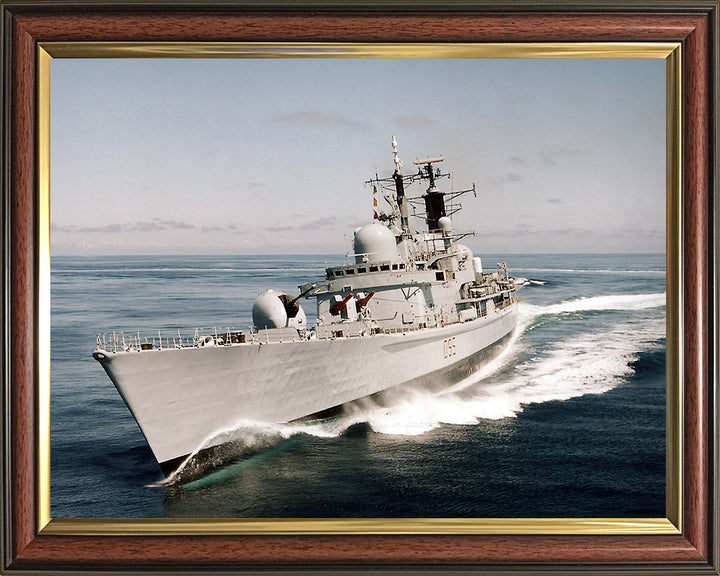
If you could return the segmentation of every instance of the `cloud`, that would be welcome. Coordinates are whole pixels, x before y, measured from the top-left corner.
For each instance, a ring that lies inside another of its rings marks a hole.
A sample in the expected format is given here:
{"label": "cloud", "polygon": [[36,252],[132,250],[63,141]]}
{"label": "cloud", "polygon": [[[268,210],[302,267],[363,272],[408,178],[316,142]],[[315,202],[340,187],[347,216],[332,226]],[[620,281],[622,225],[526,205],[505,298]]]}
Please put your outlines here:
{"label": "cloud", "polygon": [[404,128],[423,128],[431,126],[435,123],[432,119],[426,116],[422,115],[413,115],[415,116],[396,117],[395,122],[400,126]]}
{"label": "cloud", "polygon": [[563,202],[561,199],[554,197],[546,200],[547,203],[552,204],[562,204]]}
{"label": "cloud", "polygon": [[176,229],[182,230],[195,229],[195,225],[175,220],[161,220],[156,218],[148,222],[144,221],[132,223],[114,223],[102,226],[89,226],[83,227],[75,225],[64,225],[53,223],[51,226],[51,230],[59,232],[84,233],[113,233],[136,232],[155,232]]}
{"label": "cloud", "polygon": [[598,229],[579,227],[573,227],[538,229],[530,225],[521,225],[510,229],[497,230],[493,232],[484,232],[475,234],[477,238],[494,240],[503,239],[512,239],[516,246],[524,246],[523,251],[532,246],[552,246],[561,241],[564,247],[562,251],[576,251],[579,247],[583,251],[612,250],[633,251],[640,245],[644,251],[662,249],[665,236],[664,230],[657,230],[629,227],[614,229]]}
{"label": "cloud", "polygon": [[[196,226],[180,221],[174,219],[162,220],[158,218],[154,218],[152,222],[157,224],[163,229],[192,229]],[[144,226],[144,223],[138,223],[138,226]]]}
{"label": "cloud", "polygon": [[539,152],[539,156],[542,163],[547,166],[556,166],[557,162],[555,158],[555,153],[548,151]]}
{"label": "cloud", "polygon": [[490,232],[476,233],[476,237],[498,237],[502,235],[515,237],[522,236],[531,236],[536,238],[545,237],[561,237],[597,235],[597,232],[593,230],[575,227],[570,227],[558,229],[552,229],[540,230],[536,229],[534,225],[530,224],[522,224],[512,229],[504,229]]}
{"label": "cloud", "polygon": [[300,226],[296,229],[303,231],[314,230],[320,228],[335,228],[336,223],[338,219],[337,217],[325,217],[321,218],[318,218]]}
{"label": "cloud", "polygon": [[196,226],[182,222],[178,222],[177,224],[173,226],[173,228],[178,229],[192,229],[196,228]]}
{"label": "cloud", "polygon": [[563,159],[577,156],[583,153],[583,150],[576,148],[559,147],[557,148],[548,150],[544,150],[538,153],[541,162],[547,166],[557,166]]}
{"label": "cloud", "polygon": [[641,226],[626,226],[607,233],[615,237],[640,238],[647,238],[652,239],[661,238],[665,238],[666,233],[664,229],[652,229]]}
{"label": "cloud", "polygon": [[511,156],[508,161],[512,164],[523,166],[527,165],[527,162],[522,158],[518,156]]}
{"label": "cloud", "polygon": [[336,226],[339,219],[336,217],[332,216],[328,217],[317,218],[298,226],[287,225],[281,226],[269,226],[262,229],[265,231],[275,233],[293,231],[314,231],[323,228],[334,229]]}
{"label": "cloud", "polygon": [[264,228],[265,231],[274,233],[295,230],[295,226],[279,226],[275,227],[271,226],[272,227],[268,227]]}
{"label": "cloud", "polygon": [[91,227],[82,227],[75,225],[64,225],[53,223],[51,223],[51,231],[77,233],[96,232],[118,233],[123,231],[123,225],[119,224],[111,224],[103,226]]}
{"label": "cloud", "polygon": [[271,119],[276,122],[288,123],[317,124],[329,126],[358,127],[357,123],[351,121],[339,114],[330,113],[319,111],[302,111],[284,115],[276,115]]}
{"label": "cloud", "polygon": [[509,183],[514,183],[522,181],[523,177],[519,173],[515,172],[508,172],[487,178],[491,186],[498,186]]}
{"label": "cloud", "polygon": [[[154,222],[147,223],[137,223],[134,227],[129,229],[128,231],[151,232],[166,230],[168,228],[161,224]],[[122,229],[118,229],[117,232],[123,231]]]}
{"label": "cloud", "polygon": [[225,227],[221,226],[203,226],[200,228],[200,232],[205,233],[212,232],[225,231],[226,229]]}
{"label": "cloud", "polygon": [[64,232],[70,232],[75,231],[78,227],[75,225],[61,225],[54,222],[52,222],[51,225],[51,231]]}
{"label": "cloud", "polygon": [[357,219],[344,222],[346,228],[354,230],[361,227],[373,222],[374,221],[369,218],[363,220]]}

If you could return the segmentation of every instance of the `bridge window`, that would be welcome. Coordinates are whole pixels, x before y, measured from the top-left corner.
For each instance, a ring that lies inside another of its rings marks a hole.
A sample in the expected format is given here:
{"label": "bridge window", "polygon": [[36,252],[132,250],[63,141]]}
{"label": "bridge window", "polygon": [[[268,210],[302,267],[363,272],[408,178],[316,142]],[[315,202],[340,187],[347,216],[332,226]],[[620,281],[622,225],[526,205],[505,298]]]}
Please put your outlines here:
{"label": "bridge window", "polygon": [[358,273],[364,273],[366,272],[366,268],[364,267],[359,267],[357,270]]}
{"label": "bridge window", "polygon": [[442,271],[438,271],[440,272],[436,272],[436,280],[440,281],[444,281],[445,279],[444,272]]}
{"label": "bridge window", "polygon": [[345,273],[341,270],[337,270],[336,272],[335,270],[335,275],[338,276],[343,276],[344,274]]}
{"label": "bridge window", "polygon": [[347,269],[346,272],[347,275],[351,275],[355,273],[355,270],[353,269]]}
{"label": "bridge window", "polygon": [[396,264],[392,264],[392,270],[396,270],[398,269],[398,265]]}
{"label": "bridge window", "polygon": [[369,272],[377,272],[378,270],[378,266],[370,266],[369,270],[371,271]]}
{"label": "bridge window", "polygon": [[388,271],[390,270],[390,266],[388,265],[381,265],[380,268],[381,271]]}

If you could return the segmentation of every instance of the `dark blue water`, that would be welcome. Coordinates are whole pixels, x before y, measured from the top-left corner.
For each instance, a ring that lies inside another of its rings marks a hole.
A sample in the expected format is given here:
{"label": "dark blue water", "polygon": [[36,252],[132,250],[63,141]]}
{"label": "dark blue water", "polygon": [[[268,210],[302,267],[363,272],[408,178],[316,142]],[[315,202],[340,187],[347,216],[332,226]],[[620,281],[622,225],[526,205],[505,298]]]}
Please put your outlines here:
{"label": "dark blue water", "polygon": [[[321,277],[325,266],[344,262],[339,256],[54,257],[52,262],[51,443],[51,511],[53,517],[665,517],[665,267],[663,255],[485,255],[485,267],[506,259],[512,275],[524,278],[518,335],[502,357],[467,381],[445,391],[398,390],[379,401],[358,402],[342,417],[319,423],[269,426],[261,430],[240,430],[257,454],[185,484],[157,485],[163,478],[139,429],[103,370],[91,357],[97,331],[208,327],[249,327],[253,298],[269,287],[295,294],[298,285]],[[304,305],[311,325],[315,316],[311,300]]]}

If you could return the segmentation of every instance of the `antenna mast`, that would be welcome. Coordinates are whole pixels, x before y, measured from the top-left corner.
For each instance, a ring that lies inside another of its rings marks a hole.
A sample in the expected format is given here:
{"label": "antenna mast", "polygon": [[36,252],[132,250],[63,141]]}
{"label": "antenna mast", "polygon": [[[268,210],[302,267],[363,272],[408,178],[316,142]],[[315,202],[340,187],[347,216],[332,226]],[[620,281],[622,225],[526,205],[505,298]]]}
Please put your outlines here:
{"label": "antenna mast", "polygon": [[402,166],[402,162],[399,158],[397,148],[397,141],[394,135],[392,137],[392,142],[394,157],[394,161],[396,168],[393,177],[395,183],[397,199],[401,220],[401,226],[403,233],[409,233],[409,221],[407,201],[404,190],[404,184],[403,177],[400,172],[400,167]]}

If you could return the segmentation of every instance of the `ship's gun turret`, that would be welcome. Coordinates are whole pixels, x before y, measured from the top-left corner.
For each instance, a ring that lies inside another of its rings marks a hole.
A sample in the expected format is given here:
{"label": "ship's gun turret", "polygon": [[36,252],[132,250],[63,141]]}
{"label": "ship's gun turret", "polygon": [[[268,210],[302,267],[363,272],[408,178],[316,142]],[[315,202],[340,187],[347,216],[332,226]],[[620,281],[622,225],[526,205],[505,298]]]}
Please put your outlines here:
{"label": "ship's gun turret", "polygon": [[270,289],[268,289],[257,297],[253,305],[252,314],[254,326],[258,329],[266,329],[290,327],[299,328],[306,328],[306,316],[304,311],[298,300],[299,297],[295,297]]}

